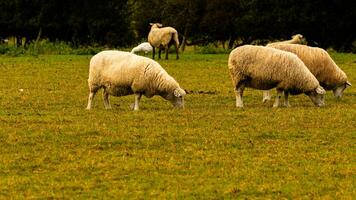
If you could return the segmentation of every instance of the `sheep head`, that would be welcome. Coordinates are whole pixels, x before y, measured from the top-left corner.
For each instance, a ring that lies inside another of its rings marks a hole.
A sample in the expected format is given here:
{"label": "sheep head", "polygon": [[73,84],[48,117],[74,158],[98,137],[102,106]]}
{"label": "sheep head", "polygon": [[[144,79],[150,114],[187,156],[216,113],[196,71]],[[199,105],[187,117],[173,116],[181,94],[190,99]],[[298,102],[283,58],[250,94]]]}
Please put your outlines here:
{"label": "sheep head", "polygon": [[306,40],[304,36],[300,34],[295,34],[297,35],[293,35],[292,38],[295,42],[296,41],[300,44],[307,44]]}
{"label": "sheep head", "polygon": [[165,96],[162,97],[168,100],[172,103],[174,107],[183,109],[184,107],[184,98],[186,94],[185,90],[181,89],[183,88],[178,87],[171,93],[170,93]]}
{"label": "sheep head", "polygon": [[297,39],[302,40],[303,39],[303,35],[299,34],[294,35],[292,37],[293,39]]}
{"label": "sheep head", "polygon": [[350,82],[348,81],[345,82],[345,83],[339,86],[334,89],[333,90],[334,96],[338,99],[340,99],[343,95],[344,90],[348,87],[352,86]]}
{"label": "sheep head", "polygon": [[154,28],[160,28],[164,26],[160,23],[150,23],[151,27],[151,29]]}
{"label": "sheep head", "polygon": [[325,93],[326,95],[326,92],[323,87],[319,86],[317,88],[310,92],[306,93],[312,101],[316,106],[320,107],[325,105],[324,99]]}

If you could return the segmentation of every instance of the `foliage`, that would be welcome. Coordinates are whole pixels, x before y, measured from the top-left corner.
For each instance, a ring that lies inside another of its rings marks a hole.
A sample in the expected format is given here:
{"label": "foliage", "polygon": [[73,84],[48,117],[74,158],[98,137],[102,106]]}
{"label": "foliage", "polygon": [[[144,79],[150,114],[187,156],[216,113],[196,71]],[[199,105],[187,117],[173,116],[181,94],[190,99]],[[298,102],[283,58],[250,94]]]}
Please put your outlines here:
{"label": "foliage", "polygon": [[216,54],[227,53],[231,51],[232,50],[226,49],[224,49],[218,46],[212,44],[208,44],[206,45],[198,46],[194,46],[194,52],[198,53],[199,54]]}
{"label": "foliage", "polygon": [[91,0],[78,0],[74,1],[66,0],[50,0],[46,1],[28,0],[9,1],[5,0],[0,2],[0,36],[10,36],[25,37],[29,40],[34,40],[43,33],[44,37],[53,41],[57,40],[66,41],[70,41],[74,46],[85,45],[96,43],[113,47],[130,45],[133,41],[131,34],[129,16],[129,10],[127,0],[103,0],[99,2]]}
{"label": "foliage", "polygon": [[69,42],[74,46],[91,46],[95,44],[112,47],[127,47],[143,39],[147,40],[147,35],[150,29],[149,22],[161,22],[166,26],[174,26],[183,40],[183,35],[187,42],[183,44],[204,44],[217,42],[229,42],[228,47],[233,49],[239,40],[243,44],[249,44],[255,40],[276,40],[288,39],[296,33],[300,33],[306,37],[310,45],[319,46],[323,48],[333,48],[339,51],[355,51],[355,45],[356,37],[353,30],[356,25],[356,10],[355,1],[349,0],[333,1],[335,0],[293,1],[266,0],[262,1],[254,0],[170,0],[163,1],[159,0],[104,0],[99,2],[92,0],[49,0],[45,1],[31,0],[1,0],[0,5],[0,37],[15,36],[19,38],[26,37],[28,41],[35,40],[40,37],[47,38],[51,41],[64,41]]}
{"label": "foliage", "polygon": [[[133,96],[111,98],[113,110],[104,110],[101,94],[96,97],[93,110],[85,111],[88,93],[87,82],[89,56],[59,55],[20,56],[16,57],[0,56],[0,199],[209,199],[352,199],[355,195],[355,143],[356,87],[346,89],[344,97],[339,101],[335,100],[331,92],[327,92],[325,108],[316,108],[305,95],[290,96],[291,108],[271,108],[272,103],[262,104],[262,92],[249,89],[245,91],[245,109],[236,109],[233,90],[227,68],[227,54],[208,54],[184,53],[180,60],[158,60],[183,87],[192,92],[186,96],[186,109],[176,110],[159,96],[151,99],[142,98],[141,110],[137,112],[130,111],[129,106],[134,100]],[[351,82],[356,84],[356,56],[352,54],[333,53],[332,57],[348,75]]]}
{"label": "foliage", "polygon": [[18,47],[11,45],[0,45],[0,54],[4,54],[13,56],[24,55],[39,55],[43,54],[52,55],[67,55],[71,54],[80,55],[93,55],[103,50],[104,48],[96,45],[92,46],[87,46],[73,47],[69,42],[59,41],[51,42],[47,39],[44,39],[37,42],[37,43],[33,41],[24,47],[22,46]]}

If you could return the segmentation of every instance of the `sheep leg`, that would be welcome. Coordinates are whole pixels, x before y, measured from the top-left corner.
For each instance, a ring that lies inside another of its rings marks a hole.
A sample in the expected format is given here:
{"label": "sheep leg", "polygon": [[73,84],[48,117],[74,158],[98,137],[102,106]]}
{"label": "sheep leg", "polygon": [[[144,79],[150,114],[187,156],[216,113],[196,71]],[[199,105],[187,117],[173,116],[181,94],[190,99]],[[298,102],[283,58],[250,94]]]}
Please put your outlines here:
{"label": "sheep leg", "polygon": [[109,94],[105,88],[104,89],[103,93],[103,97],[104,105],[105,109],[111,109],[111,107],[109,99]]}
{"label": "sheep leg", "polygon": [[92,103],[96,93],[98,90],[98,88],[91,88],[90,91],[88,99],[88,103],[86,109],[89,110],[92,108]]}
{"label": "sheep leg", "polygon": [[289,93],[285,91],[284,92],[284,106],[289,107],[290,107],[289,101],[288,98]]}
{"label": "sheep leg", "polygon": [[243,84],[239,85],[239,86],[235,88],[236,102],[236,107],[241,108],[243,108],[243,98],[244,84]]}
{"label": "sheep leg", "polygon": [[177,44],[175,42],[174,45],[176,52],[176,58],[178,61],[179,57],[179,48]]}
{"label": "sheep leg", "polygon": [[168,53],[169,47],[166,47],[165,50],[166,55],[165,59],[168,60]]}
{"label": "sheep leg", "polygon": [[140,93],[136,94],[135,95],[135,101],[133,105],[132,103],[131,109],[135,111],[138,111],[139,109],[139,102],[142,96],[142,94]]}
{"label": "sheep leg", "polygon": [[266,90],[268,91],[263,91],[263,103],[267,102],[267,101],[271,100],[271,97],[270,90]]}
{"label": "sheep leg", "polygon": [[279,105],[279,101],[282,95],[283,91],[284,90],[278,89],[277,88],[277,92],[275,101],[273,105],[274,108],[277,108]]}
{"label": "sheep leg", "polygon": [[159,54],[158,58],[161,59],[161,50],[163,49],[159,48]]}
{"label": "sheep leg", "polygon": [[152,46],[152,57],[154,61],[155,55],[155,48],[156,47]]}

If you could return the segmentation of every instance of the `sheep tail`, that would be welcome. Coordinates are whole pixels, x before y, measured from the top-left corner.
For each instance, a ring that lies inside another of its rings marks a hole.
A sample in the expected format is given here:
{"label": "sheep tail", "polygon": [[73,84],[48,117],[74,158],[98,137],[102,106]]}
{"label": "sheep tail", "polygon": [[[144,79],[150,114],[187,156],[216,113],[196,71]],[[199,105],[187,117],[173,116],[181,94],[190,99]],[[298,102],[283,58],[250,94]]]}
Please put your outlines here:
{"label": "sheep tail", "polygon": [[179,48],[179,44],[178,33],[176,32],[174,33],[172,33],[172,37],[174,41],[177,46],[177,48]]}

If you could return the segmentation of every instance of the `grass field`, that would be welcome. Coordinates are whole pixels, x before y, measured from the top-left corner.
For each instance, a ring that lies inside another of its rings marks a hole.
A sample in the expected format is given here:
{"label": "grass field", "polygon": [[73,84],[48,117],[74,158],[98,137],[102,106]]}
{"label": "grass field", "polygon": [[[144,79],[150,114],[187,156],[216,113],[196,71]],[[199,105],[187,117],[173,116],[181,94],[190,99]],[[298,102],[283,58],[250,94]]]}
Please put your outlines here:
{"label": "grass field", "polygon": [[[49,55],[14,57],[0,56],[0,199],[54,198],[59,199],[138,199],[282,199],[353,199],[356,195],[355,187],[356,173],[355,139],[356,133],[356,86],[346,89],[344,97],[338,101],[333,98],[332,92],[327,92],[325,108],[316,108],[306,95],[290,96],[290,108],[271,109],[272,103],[262,104],[262,92],[249,89],[245,90],[245,109],[236,109],[233,89],[227,68],[227,54],[204,54],[184,53],[179,60],[159,60],[161,64],[183,87],[194,92],[186,96],[185,110],[176,110],[166,101],[159,97],[142,99],[140,111],[134,112],[128,109],[135,97],[111,97],[112,110],[105,110],[100,93],[95,97],[93,110],[85,110],[88,93],[87,81],[89,56]],[[356,54],[333,53],[332,57],[348,75],[350,82],[356,85]]]}

